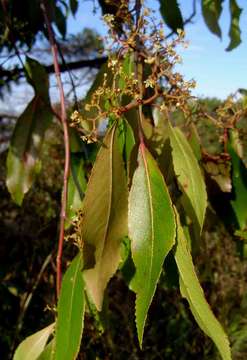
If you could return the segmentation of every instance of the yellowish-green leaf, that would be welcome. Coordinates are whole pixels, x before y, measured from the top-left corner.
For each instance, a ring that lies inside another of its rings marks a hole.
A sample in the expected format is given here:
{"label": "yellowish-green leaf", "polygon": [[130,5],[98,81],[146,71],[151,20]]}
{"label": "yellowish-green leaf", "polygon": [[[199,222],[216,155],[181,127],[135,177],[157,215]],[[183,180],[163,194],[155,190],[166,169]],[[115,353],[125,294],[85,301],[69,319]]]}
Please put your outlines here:
{"label": "yellowish-green leaf", "polygon": [[213,341],[217,347],[221,355],[223,360],[231,360],[231,353],[228,339],[222,327],[214,315],[209,305],[206,300],[195,271],[191,255],[187,243],[184,232],[179,220],[179,216],[176,212],[177,228],[177,244],[175,250],[175,260],[178,268],[180,279],[180,288],[182,296],[186,298],[190,306],[190,308],[195,319],[200,327]]}
{"label": "yellowish-green leaf", "polygon": [[80,348],[80,344],[83,330],[84,320],[85,301],[84,296],[84,284],[82,274],[82,259],[81,254],[78,254],[71,263],[64,276],[58,303],[56,327],[55,334],[55,360],[76,360]]}
{"label": "yellowish-green leaf", "polygon": [[38,359],[38,358],[44,349],[50,335],[52,334],[54,327],[54,323],[32,335],[28,337],[20,344],[16,350],[14,355],[13,360],[34,360]]}
{"label": "yellowish-green leaf", "polygon": [[143,333],[149,307],[152,301],[160,275],[165,258],[174,244],[175,240],[175,220],[171,202],[167,188],[162,175],[154,159],[145,146],[142,143],[139,148],[138,163],[138,167],[135,172],[129,198],[129,212],[128,217],[129,235],[131,242],[131,249],[136,271],[131,282],[131,288],[136,292],[136,321],[139,343],[142,344]]}
{"label": "yellowish-green leaf", "polygon": [[240,26],[239,21],[240,23],[240,18],[242,11],[242,10],[238,5],[236,0],[230,0],[230,4],[231,22],[230,29],[229,31],[230,43],[226,50],[226,51],[230,51],[237,47],[241,42],[241,33]]}
{"label": "yellowish-green leaf", "polygon": [[223,0],[202,0],[202,13],[206,24],[211,32],[215,34],[220,37],[221,37],[221,30],[218,22],[222,11],[222,6]]}
{"label": "yellowish-green leaf", "polygon": [[[174,169],[175,173],[177,177],[178,183],[185,197],[184,203],[186,207],[187,212],[192,216],[194,215],[190,213],[194,213],[201,230],[203,225],[207,203],[207,198],[206,189],[204,181],[199,165],[195,156],[185,136],[179,128],[174,128],[169,124],[168,128],[169,130],[170,141],[172,149],[172,153]],[[191,205],[193,210],[191,212]]]}
{"label": "yellowish-green leaf", "polygon": [[41,354],[38,358],[37,360],[54,360],[55,352],[55,342],[53,338],[46,346],[45,348]]}
{"label": "yellowish-green leaf", "polygon": [[[120,141],[117,129],[117,124],[116,122],[106,135],[97,156],[87,188],[84,200],[83,214],[84,218],[81,230],[82,240],[84,244],[84,263],[86,267],[94,261],[94,266],[84,271],[84,277],[87,289],[92,300],[99,311],[101,308],[105,289],[109,280],[114,274],[118,267],[121,257],[121,242],[127,234],[127,188],[125,171],[120,148]],[[92,259],[92,249],[94,252],[94,259]]]}
{"label": "yellowish-green leaf", "polygon": [[25,193],[30,189],[36,174],[40,171],[41,165],[39,158],[45,132],[52,119],[52,115],[48,106],[39,95],[36,95],[18,119],[14,130],[9,149],[7,160],[7,180],[6,180],[8,189],[13,199],[17,204],[21,205]]}

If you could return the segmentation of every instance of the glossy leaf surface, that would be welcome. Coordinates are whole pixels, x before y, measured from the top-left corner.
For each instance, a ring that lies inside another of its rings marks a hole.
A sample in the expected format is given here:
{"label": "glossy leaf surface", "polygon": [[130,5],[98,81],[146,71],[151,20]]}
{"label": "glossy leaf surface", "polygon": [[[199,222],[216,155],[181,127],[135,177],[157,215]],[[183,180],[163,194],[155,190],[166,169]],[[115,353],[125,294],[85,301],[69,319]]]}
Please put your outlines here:
{"label": "glossy leaf surface", "polygon": [[202,13],[206,24],[211,32],[215,34],[220,37],[221,37],[221,30],[219,24],[219,18],[221,14],[222,10],[222,6],[223,0],[202,0]]}
{"label": "glossy leaf surface", "polygon": [[230,51],[237,47],[241,42],[241,38],[240,21],[240,17],[242,10],[238,5],[236,0],[230,0],[230,7],[231,19],[230,32],[229,30],[230,43],[226,50],[229,51]]}
{"label": "glossy leaf surface", "polygon": [[174,169],[177,179],[179,185],[186,198],[190,203],[192,207],[199,225],[202,229],[206,209],[207,205],[207,198],[206,189],[204,181],[199,165],[195,156],[185,136],[179,128],[173,128],[169,123],[169,131],[170,141],[172,149],[172,153]]}
{"label": "glossy leaf surface", "polygon": [[145,146],[142,143],[139,148],[138,163],[138,167],[135,172],[129,198],[129,211],[128,215],[129,235],[131,242],[131,249],[136,271],[131,282],[131,288],[136,292],[136,323],[139,342],[142,343],[143,333],[149,307],[152,301],[156,288],[165,258],[173,246],[175,239],[175,221],[171,201],[162,175],[155,161]]}
{"label": "glossy leaf surface", "polygon": [[54,328],[54,323],[32,335],[28,337],[20,344],[16,350],[14,355],[13,360],[34,360],[38,359],[38,358],[44,349],[49,337],[52,333]]}
{"label": "glossy leaf surface", "polygon": [[182,296],[186,298],[190,306],[190,308],[195,319],[200,327],[214,342],[224,360],[231,360],[231,353],[228,338],[220,324],[214,315],[206,300],[195,271],[192,259],[182,226],[181,226],[178,214],[176,215],[177,221],[177,244],[175,250],[175,260],[178,268],[180,279],[180,288]]}
{"label": "glossy leaf surface", "polygon": [[67,270],[63,278],[60,295],[58,303],[57,316],[55,335],[55,354],[54,359],[59,360],[75,360],[79,352],[84,322],[84,312],[85,308],[84,291],[84,284],[82,274],[82,262],[81,253],[74,258],[74,259]]}
{"label": "glossy leaf surface", "polygon": [[107,133],[97,156],[88,184],[84,200],[83,214],[84,218],[81,231],[82,240],[84,244],[84,261],[85,267],[93,267],[84,271],[84,277],[89,294],[98,309],[102,306],[104,291],[108,282],[117,269],[120,261],[121,242],[127,234],[127,188],[125,171],[121,151],[121,146],[116,123]]}

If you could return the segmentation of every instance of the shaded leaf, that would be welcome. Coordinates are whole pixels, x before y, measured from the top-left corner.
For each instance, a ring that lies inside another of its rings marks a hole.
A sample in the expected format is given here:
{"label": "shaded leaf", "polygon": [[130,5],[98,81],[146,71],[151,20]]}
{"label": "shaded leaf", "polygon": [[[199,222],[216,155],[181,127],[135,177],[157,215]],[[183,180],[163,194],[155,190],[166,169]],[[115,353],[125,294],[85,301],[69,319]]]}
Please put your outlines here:
{"label": "shaded leaf", "polygon": [[175,221],[171,202],[167,188],[162,175],[155,161],[145,146],[142,143],[139,148],[138,163],[138,167],[134,175],[129,198],[129,211],[128,215],[129,235],[131,242],[131,249],[136,271],[131,282],[131,288],[136,292],[136,321],[139,343],[142,344],[143,333],[149,307],[152,301],[160,275],[165,258],[173,246],[175,239]]}
{"label": "shaded leaf", "polygon": [[36,95],[32,101],[29,104],[17,121],[11,141],[7,158],[7,177],[6,181],[8,189],[13,199],[17,204],[21,205],[24,195],[30,188],[36,175],[40,170],[41,166],[39,158],[45,132],[52,119],[52,115],[50,109],[39,95]]}
{"label": "shaded leaf", "polygon": [[41,95],[42,99],[48,103],[49,105],[49,77],[44,66],[39,63],[38,61],[27,56],[26,59],[25,67],[28,74],[27,81],[33,86],[36,95]]}
{"label": "shaded leaf", "polygon": [[219,24],[219,18],[221,14],[222,10],[222,6],[223,0],[202,0],[202,13],[206,24],[210,31],[215,34],[219,37],[221,37],[221,30]]}
{"label": "shaded leaf", "polygon": [[55,6],[55,23],[58,30],[61,35],[62,35],[63,39],[64,39],[66,35],[67,27],[66,17],[63,13],[59,6]]}
{"label": "shaded leaf", "polygon": [[230,4],[231,22],[230,29],[229,31],[230,43],[226,50],[226,51],[230,51],[237,47],[241,42],[241,32],[239,23],[240,21],[240,17],[242,10],[238,5],[236,0],[230,0]]}
{"label": "shaded leaf", "polygon": [[233,209],[237,219],[240,229],[245,229],[247,226],[247,212],[246,208],[247,200],[247,170],[242,161],[237,154],[233,148],[231,144],[228,143],[228,150],[231,156],[232,162],[232,176],[233,194],[233,198],[231,201],[231,205]]}
{"label": "shaded leaf", "polygon": [[60,295],[58,302],[57,317],[55,335],[55,360],[75,360],[79,352],[84,323],[84,312],[85,308],[84,289],[84,284],[82,274],[82,261],[81,254],[78,254],[74,259],[67,270],[63,278]]}
{"label": "shaded leaf", "polygon": [[177,226],[177,245],[175,249],[175,260],[178,268],[180,279],[180,288],[182,296],[186,298],[190,306],[190,308],[195,319],[200,327],[214,342],[224,360],[231,360],[231,353],[228,339],[222,327],[214,315],[209,305],[206,300],[195,271],[191,255],[189,251],[184,232],[179,220],[179,216],[176,212]]}
{"label": "shaded leaf", "polygon": [[[83,214],[84,218],[82,225],[81,234],[84,245],[84,264],[91,264],[95,262],[94,267],[84,271],[84,277],[89,294],[99,311],[101,308],[103,300],[104,291],[108,282],[117,269],[120,261],[121,242],[127,234],[127,189],[126,178],[123,161],[121,154],[120,145],[117,128],[117,122],[107,133],[97,156],[88,184],[84,200]],[[92,251],[89,249],[94,250],[94,259],[92,259]]]}
{"label": "shaded leaf", "polygon": [[70,0],[70,8],[73,15],[75,15],[78,9],[78,4],[79,6],[78,0]]}
{"label": "shaded leaf", "polygon": [[32,335],[28,337],[20,344],[16,350],[14,355],[13,360],[36,360],[42,352],[44,349],[50,335],[52,334],[54,327],[54,323]]}
{"label": "shaded leaf", "polygon": [[[175,174],[176,174],[179,186],[191,205],[196,218],[201,230],[202,228],[206,210],[207,204],[207,198],[206,189],[204,181],[199,165],[195,156],[185,136],[179,128],[174,128],[169,124],[168,128],[169,132],[170,141],[172,149],[172,155]],[[186,210],[190,213],[191,212],[189,206]]]}
{"label": "shaded leaf", "polygon": [[183,29],[184,28],[182,15],[177,1],[175,0],[159,0],[160,4],[160,11],[163,18],[166,24],[170,27],[172,31],[177,32],[178,29]]}

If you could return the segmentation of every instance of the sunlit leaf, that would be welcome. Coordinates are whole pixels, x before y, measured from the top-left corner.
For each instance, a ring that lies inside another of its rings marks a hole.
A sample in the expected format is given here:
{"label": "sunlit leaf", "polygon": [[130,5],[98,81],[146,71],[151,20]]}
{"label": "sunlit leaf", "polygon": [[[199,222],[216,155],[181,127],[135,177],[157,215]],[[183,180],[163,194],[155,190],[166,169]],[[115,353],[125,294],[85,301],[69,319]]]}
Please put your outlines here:
{"label": "sunlit leaf", "polygon": [[37,360],[54,360],[55,352],[55,342],[53,338],[46,346],[45,348],[41,354],[38,358]]}
{"label": "sunlit leaf", "polygon": [[224,360],[231,360],[231,353],[228,339],[222,327],[214,315],[209,305],[206,300],[195,271],[191,255],[188,248],[187,241],[184,234],[182,226],[181,226],[178,214],[176,212],[177,226],[177,244],[175,250],[175,260],[178,268],[180,279],[180,288],[182,296],[186,298],[190,306],[190,308],[195,319],[200,327],[214,342]]}
{"label": "sunlit leaf", "polygon": [[51,121],[52,115],[48,106],[44,102],[42,98],[37,94],[18,119],[12,136],[7,159],[7,179],[6,181],[8,189],[13,199],[17,204],[21,205],[25,193],[30,189],[36,174],[40,171],[41,167],[40,159],[39,158],[45,132]]}
{"label": "sunlit leaf", "polygon": [[220,37],[221,37],[221,30],[219,24],[219,18],[221,14],[222,10],[222,6],[223,0],[202,0],[202,13],[206,24],[211,32],[215,34]]}
{"label": "sunlit leaf", "polygon": [[183,29],[184,25],[183,24],[183,20],[179,5],[177,1],[178,0],[159,0],[160,4],[160,11],[163,18],[166,24],[175,32],[179,29]]}
{"label": "sunlit leaf", "polygon": [[195,214],[196,218],[201,229],[203,225],[204,218],[207,205],[207,198],[206,189],[204,181],[199,165],[195,156],[185,136],[179,128],[173,128],[169,123],[169,131],[170,141],[172,149],[172,153],[174,169],[177,179],[179,185],[185,197],[185,205],[188,201],[188,208],[186,209],[190,214],[191,210],[189,205],[191,205]]}
{"label": "sunlit leaf", "polygon": [[226,51],[230,51],[237,47],[241,42],[241,33],[240,26],[239,21],[240,23],[240,17],[242,10],[238,5],[236,0],[230,0],[230,7],[231,19],[230,32],[229,30],[230,43],[226,50]]}
{"label": "sunlit leaf", "polygon": [[42,352],[44,349],[50,335],[52,334],[54,327],[54,323],[32,335],[28,337],[20,344],[16,350],[14,355],[13,360],[36,360]]}
{"label": "sunlit leaf", "polygon": [[[81,231],[82,240],[84,244],[84,265],[95,263],[92,268],[84,271],[84,277],[89,294],[98,309],[101,309],[103,299],[104,291],[108,282],[117,269],[120,261],[121,242],[127,234],[127,189],[126,178],[123,161],[120,148],[120,142],[117,129],[116,122],[107,133],[97,156],[87,188],[84,200],[83,214],[84,218]],[[94,257],[92,260],[92,252],[94,252]]]}
{"label": "sunlit leaf", "polygon": [[75,360],[79,352],[84,323],[84,312],[85,308],[84,289],[84,284],[82,274],[82,258],[80,253],[74,259],[67,270],[63,278],[61,290],[58,302],[57,317],[55,333],[55,354],[54,358],[57,360]]}
{"label": "sunlit leaf", "polygon": [[138,167],[134,175],[129,198],[129,208],[128,221],[132,255],[136,270],[133,278],[131,282],[131,288],[136,292],[136,321],[139,343],[142,344],[143,333],[149,307],[153,298],[165,258],[173,246],[175,239],[175,221],[171,201],[162,175],[155,161],[145,146],[141,144],[139,149],[138,162]]}

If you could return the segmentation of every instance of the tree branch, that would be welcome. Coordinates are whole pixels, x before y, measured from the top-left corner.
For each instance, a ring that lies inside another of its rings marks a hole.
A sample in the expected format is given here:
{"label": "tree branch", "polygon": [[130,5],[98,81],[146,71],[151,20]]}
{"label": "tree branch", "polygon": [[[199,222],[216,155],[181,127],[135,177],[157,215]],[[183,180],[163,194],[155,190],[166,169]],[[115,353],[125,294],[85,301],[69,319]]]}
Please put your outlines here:
{"label": "tree branch", "polygon": [[53,54],[54,69],[56,76],[58,86],[60,95],[61,113],[61,120],[63,128],[64,138],[65,157],[64,172],[63,187],[61,207],[60,218],[60,226],[58,246],[56,265],[57,267],[56,282],[57,298],[60,292],[62,279],[62,259],[64,236],[64,228],[66,215],[67,199],[68,185],[68,181],[70,166],[70,148],[67,118],[65,103],[65,98],[64,94],[63,85],[61,79],[60,69],[58,61],[58,50],[53,30],[49,19],[47,10],[45,0],[41,0],[41,8],[43,12],[46,25],[48,32],[49,39],[51,46],[52,56]]}

